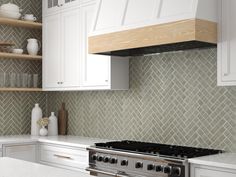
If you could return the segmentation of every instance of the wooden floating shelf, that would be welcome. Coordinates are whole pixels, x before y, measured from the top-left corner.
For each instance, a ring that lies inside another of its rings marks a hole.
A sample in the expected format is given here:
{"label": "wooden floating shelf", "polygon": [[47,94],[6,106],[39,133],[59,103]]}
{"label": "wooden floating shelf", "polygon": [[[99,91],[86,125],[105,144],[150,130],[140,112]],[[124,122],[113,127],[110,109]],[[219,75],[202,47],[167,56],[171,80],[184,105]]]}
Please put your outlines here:
{"label": "wooden floating shelf", "polygon": [[16,59],[25,60],[42,60],[42,56],[36,55],[36,56],[24,54],[18,54],[8,53],[0,52],[0,58]]}
{"label": "wooden floating shelf", "polygon": [[42,23],[34,22],[25,21],[21,20],[18,20],[6,18],[0,18],[0,24],[8,25],[18,27],[31,28],[38,29],[42,29]]}
{"label": "wooden floating shelf", "polygon": [[0,92],[41,92],[44,91],[40,88],[0,88]]}
{"label": "wooden floating shelf", "polygon": [[1,42],[0,40],[0,45],[1,47],[10,46],[14,46],[14,43],[10,42]]}

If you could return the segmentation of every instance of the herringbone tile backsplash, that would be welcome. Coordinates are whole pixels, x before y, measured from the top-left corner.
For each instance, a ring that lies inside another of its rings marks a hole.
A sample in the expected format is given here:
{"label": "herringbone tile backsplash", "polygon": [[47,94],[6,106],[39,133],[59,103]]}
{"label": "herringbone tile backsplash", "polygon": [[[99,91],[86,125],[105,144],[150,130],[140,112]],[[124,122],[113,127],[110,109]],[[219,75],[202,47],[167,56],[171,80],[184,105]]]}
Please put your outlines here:
{"label": "herringbone tile backsplash", "polygon": [[[57,112],[62,102],[66,102],[66,105],[69,112],[69,134],[92,137],[115,139],[126,139],[203,147],[224,149],[232,152],[236,152],[236,87],[217,87],[216,78],[216,49],[204,49],[172,53],[166,53],[158,55],[131,58],[130,63],[130,89],[127,91],[110,91],[76,92],[26,93],[6,92],[0,92],[0,135],[19,134],[25,134],[30,132],[30,114],[34,103],[39,102],[46,116],[51,111]],[[0,25],[0,40],[10,40],[16,43],[16,47],[26,47],[26,39],[30,37],[41,39],[41,34],[39,31],[8,27]],[[0,71],[5,72],[22,72],[37,73],[41,74],[41,63],[37,62],[6,60],[0,60]],[[41,1],[35,0],[1,0],[0,4],[10,2],[19,4],[23,10],[23,13],[33,13],[41,20]]]}
{"label": "herringbone tile backsplash", "polygon": [[[30,132],[31,111],[35,103],[39,102],[45,114],[46,114],[46,93],[30,93],[8,92],[0,92],[0,135],[26,134]],[[39,30],[35,30],[20,28],[12,27],[4,25],[0,25],[0,41],[11,41],[15,43],[15,48],[23,48],[26,52],[27,38],[36,38],[41,40],[41,33]],[[28,73],[32,74],[37,73],[39,74],[41,79],[42,67],[41,62],[35,61],[20,61],[0,58],[0,72],[4,72],[9,73],[11,72],[16,73]],[[39,20],[42,18],[41,1],[35,0],[1,0],[0,5],[10,2],[19,5],[22,10],[22,14],[29,13],[33,13]]]}
{"label": "herringbone tile backsplash", "polygon": [[57,111],[60,106],[61,102],[65,101],[69,114],[69,134],[112,139],[126,139],[175,144],[193,146],[224,149],[228,151],[236,152],[236,87],[217,87],[216,53],[216,49],[206,49],[202,50],[196,50],[163,54],[151,56],[137,57],[131,58],[130,63],[130,89],[127,91],[108,91],[48,93],[48,105],[49,111]]}

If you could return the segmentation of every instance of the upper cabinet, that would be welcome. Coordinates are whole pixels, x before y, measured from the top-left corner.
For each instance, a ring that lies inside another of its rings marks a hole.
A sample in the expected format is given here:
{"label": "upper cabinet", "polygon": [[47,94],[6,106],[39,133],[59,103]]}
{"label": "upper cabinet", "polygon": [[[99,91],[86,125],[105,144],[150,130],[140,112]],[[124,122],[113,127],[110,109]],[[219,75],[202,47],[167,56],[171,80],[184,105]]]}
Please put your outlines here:
{"label": "upper cabinet", "polygon": [[220,3],[219,8],[219,32],[218,43],[218,85],[221,86],[232,86],[236,85],[236,10],[235,12],[236,6],[236,1],[234,0],[222,0],[218,3]]}
{"label": "upper cabinet", "polygon": [[82,1],[74,0],[75,1],[64,0],[62,4],[58,1],[60,6],[56,7],[51,11],[46,1],[44,2],[43,31],[43,89],[50,91],[81,90],[107,90],[111,89],[116,90],[123,90],[129,88],[129,59],[127,58],[114,57],[101,55],[94,55],[88,54],[88,34],[91,30],[91,27],[93,22],[95,5],[95,1],[87,0]]}

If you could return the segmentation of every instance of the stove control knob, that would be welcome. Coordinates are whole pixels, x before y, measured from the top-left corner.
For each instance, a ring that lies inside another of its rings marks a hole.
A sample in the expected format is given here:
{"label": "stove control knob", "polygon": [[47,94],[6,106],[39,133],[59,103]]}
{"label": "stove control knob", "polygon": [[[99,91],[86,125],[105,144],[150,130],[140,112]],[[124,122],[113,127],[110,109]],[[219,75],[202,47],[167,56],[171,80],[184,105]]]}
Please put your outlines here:
{"label": "stove control knob", "polygon": [[167,174],[171,174],[172,172],[172,168],[170,166],[166,166],[163,168],[163,172]]}
{"label": "stove control knob", "polygon": [[128,160],[122,160],[121,162],[121,166],[128,166]]}
{"label": "stove control knob", "polygon": [[108,163],[110,159],[110,157],[104,157],[103,160],[104,163]]}
{"label": "stove control knob", "polygon": [[102,162],[103,158],[102,156],[97,156],[97,160],[98,162]]}
{"label": "stove control knob", "polygon": [[117,159],[115,158],[110,158],[109,162],[112,164],[116,164],[117,163]]}
{"label": "stove control knob", "polygon": [[180,176],[181,174],[181,168],[179,167],[173,167],[172,172],[173,175]]}
{"label": "stove control knob", "polygon": [[142,162],[138,162],[135,164],[135,168],[140,169],[138,168],[143,168],[143,163]]}
{"label": "stove control knob", "polygon": [[91,159],[94,161],[98,160],[97,159],[97,155],[95,154],[91,156]]}
{"label": "stove control knob", "polygon": [[147,164],[147,170],[150,171],[155,169],[155,166],[153,164],[149,164],[148,166]]}
{"label": "stove control knob", "polygon": [[163,166],[159,165],[157,166],[156,167],[156,172],[162,172],[163,170]]}

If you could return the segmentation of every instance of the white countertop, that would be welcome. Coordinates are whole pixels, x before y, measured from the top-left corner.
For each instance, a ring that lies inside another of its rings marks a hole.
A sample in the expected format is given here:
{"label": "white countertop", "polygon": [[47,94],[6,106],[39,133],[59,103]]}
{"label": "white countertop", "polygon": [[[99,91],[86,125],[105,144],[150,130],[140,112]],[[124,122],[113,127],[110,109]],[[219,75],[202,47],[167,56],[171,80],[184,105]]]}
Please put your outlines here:
{"label": "white countertop", "polygon": [[210,166],[216,167],[225,168],[236,170],[236,153],[223,153],[215,155],[207,156],[196,158],[189,159],[189,162],[194,164]]}
{"label": "white countertop", "polygon": [[16,135],[14,136],[0,136],[0,149],[2,144],[17,143],[26,143],[35,142],[50,143],[68,146],[83,148],[89,147],[90,146],[95,144],[93,143],[105,142],[110,140],[83,137],[75,136],[48,136],[42,137],[26,135]]}
{"label": "white countertop", "polygon": [[49,137],[39,137],[38,141],[41,142],[57,144],[69,146],[74,146],[82,148],[86,148],[92,145],[94,145],[94,143],[105,142],[109,141],[109,140],[93,138],[82,137],[74,136],[53,136]]}
{"label": "white countertop", "polygon": [[0,177],[90,177],[90,175],[80,172],[56,168],[43,165],[35,163],[28,162],[20,160],[13,159],[3,157],[5,158],[0,158]]}

